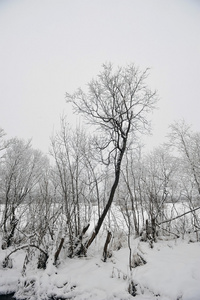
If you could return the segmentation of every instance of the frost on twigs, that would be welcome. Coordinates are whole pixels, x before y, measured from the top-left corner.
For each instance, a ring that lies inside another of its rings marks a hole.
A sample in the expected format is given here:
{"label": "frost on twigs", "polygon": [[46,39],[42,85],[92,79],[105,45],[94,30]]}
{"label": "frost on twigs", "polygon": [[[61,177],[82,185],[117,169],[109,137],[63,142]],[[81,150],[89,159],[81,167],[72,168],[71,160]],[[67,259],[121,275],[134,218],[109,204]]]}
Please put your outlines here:
{"label": "frost on twigs", "polygon": [[120,230],[116,230],[113,235],[112,244],[112,249],[115,251],[117,251],[126,246],[127,243],[127,239],[126,234],[124,231]]}
{"label": "frost on twigs", "polygon": [[10,257],[6,257],[3,261],[2,263],[2,267],[5,268],[12,268],[13,267],[13,263],[11,258]]}
{"label": "frost on twigs", "polygon": [[156,225],[155,218],[152,218],[151,223],[151,225],[150,225],[148,220],[146,220],[146,224],[145,228],[143,228],[142,232],[140,234],[141,238],[140,240],[145,242],[149,242],[149,244],[150,248],[154,248],[153,247],[154,242],[156,242],[156,236],[157,234],[156,229]]}
{"label": "frost on twigs", "polygon": [[34,299],[35,295],[36,297],[35,292],[36,278],[30,277],[30,278],[22,276],[18,282],[18,289],[15,295],[17,298],[18,299]]}
{"label": "frost on twigs", "polygon": [[143,256],[144,253],[143,252],[140,246],[140,244],[138,241],[137,247],[136,247],[134,252],[132,256],[131,263],[131,267],[133,268],[137,268],[135,267],[141,266],[147,263]]}
{"label": "frost on twigs", "polygon": [[121,270],[115,267],[113,267],[112,272],[111,278],[116,278],[125,280],[129,279],[128,275]]}
{"label": "frost on twigs", "polygon": [[129,276],[121,270],[115,267],[113,267],[112,272],[111,278],[112,276],[112,278],[116,278],[121,279],[128,282],[128,293],[135,297],[137,295],[137,291],[136,286],[137,288],[137,283],[136,285],[131,277],[133,276]]}
{"label": "frost on twigs", "polygon": [[133,268],[137,268],[135,267],[141,266],[145,264],[146,264],[146,260],[138,253],[134,253],[136,254],[133,254],[131,264],[132,269]]}
{"label": "frost on twigs", "polygon": [[18,288],[15,294],[16,299],[22,300],[26,299],[33,300],[45,300],[49,299],[54,300],[63,299],[73,299],[76,292],[76,285],[68,281],[65,276],[61,277],[56,273],[55,273],[54,268],[49,272],[43,271],[43,275],[38,277],[36,272],[33,276],[30,271],[26,276],[21,277],[18,282]]}
{"label": "frost on twigs", "polygon": [[128,291],[130,295],[131,294],[134,298],[137,294],[137,291],[136,286],[133,281],[132,279],[129,283],[128,287]]}

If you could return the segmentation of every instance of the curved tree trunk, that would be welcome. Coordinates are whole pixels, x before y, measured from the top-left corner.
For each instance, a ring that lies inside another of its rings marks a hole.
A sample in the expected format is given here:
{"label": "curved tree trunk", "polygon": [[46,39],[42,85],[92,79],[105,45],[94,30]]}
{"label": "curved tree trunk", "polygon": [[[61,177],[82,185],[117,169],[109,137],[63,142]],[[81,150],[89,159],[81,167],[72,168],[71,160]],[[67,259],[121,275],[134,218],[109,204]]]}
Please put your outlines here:
{"label": "curved tree trunk", "polygon": [[124,137],[123,140],[123,145],[119,152],[115,170],[115,179],[111,189],[107,204],[106,205],[103,211],[100,216],[96,225],[94,231],[86,244],[86,250],[90,246],[96,237],[99,231],[108,212],[112,204],[114,198],[115,192],[117,188],[119,181],[121,168],[121,164],[123,156],[125,152],[126,148],[127,137]]}

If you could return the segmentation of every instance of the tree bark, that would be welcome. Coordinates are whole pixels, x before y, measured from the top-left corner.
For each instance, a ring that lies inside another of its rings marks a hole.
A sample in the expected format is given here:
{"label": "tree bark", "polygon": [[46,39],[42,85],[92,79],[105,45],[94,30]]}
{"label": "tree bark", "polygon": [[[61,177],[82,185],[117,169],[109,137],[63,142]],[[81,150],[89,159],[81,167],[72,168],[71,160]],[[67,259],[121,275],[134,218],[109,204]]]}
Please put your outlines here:
{"label": "tree bark", "polygon": [[92,235],[86,244],[86,250],[90,246],[96,237],[99,231],[108,212],[110,208],[114,198],[115,192],[117,188],[119,182],[121,167],[121,163],[123,156],[125,152],[126,147],[127,137],[126,137],[124,138],[123,139],[123,144],[121,149],[120,150],[117,161],[115,172],[115,179],[113,184],[111,190],[108,200],[108,201],[98,221],[94,231],[92,234]]}
{"label": "tree bark", "polygon": [[105,241],[105,243],[103,253],[103,261],[106,262],[108,256],[108,252],[107,249],[109,244],[111,240],[112,234],[109,230],[107,233],[106,243]]}
{"label": "tree bark", "polygon": [[55,251],[54,259],[54,263],[55,265],[57,261],[61,250],[64,242],[64,238],[62,238],[60,242],[59,246],[56,252]]}

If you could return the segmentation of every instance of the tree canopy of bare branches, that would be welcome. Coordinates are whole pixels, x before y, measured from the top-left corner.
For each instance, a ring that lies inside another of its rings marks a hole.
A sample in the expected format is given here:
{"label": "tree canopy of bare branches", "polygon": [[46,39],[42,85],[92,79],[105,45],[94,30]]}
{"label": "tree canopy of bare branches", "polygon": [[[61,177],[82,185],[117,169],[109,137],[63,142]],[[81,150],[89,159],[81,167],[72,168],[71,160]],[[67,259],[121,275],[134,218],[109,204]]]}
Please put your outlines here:
{"label": "tree canopy of bare branches", "polygon": [[111,63],[103,65],[103,71],[94,79],[88,85],[88,90],[86,94],[82,89],[79,89],[73,94],[66,93],[66,99],[67,103],[72,103],[75,112],[83,115],[90,124],[97,126],[101,133],[99,140],[98,147],[101,152],[107,150],[106,158],[102,153],[102,161],[108,164],[114,162],[115,172],[114,180],[106,206],[101,215],[98,221],[92,236],[88,242],[86,248],[90,245],[98,233],[105,217],[113,201],[115,193],[119,180],[122,159],[126,150],[129,136],[132,135],[132,143],[138,132],[142,133],[149,129],[148,113],[152,111],[155,107],[157,100],[156,92],[152,91],[147,87],[146,80],[148,73],[148,69],[142,72],[132,64],[125,67],[118,67],[115,71]]}

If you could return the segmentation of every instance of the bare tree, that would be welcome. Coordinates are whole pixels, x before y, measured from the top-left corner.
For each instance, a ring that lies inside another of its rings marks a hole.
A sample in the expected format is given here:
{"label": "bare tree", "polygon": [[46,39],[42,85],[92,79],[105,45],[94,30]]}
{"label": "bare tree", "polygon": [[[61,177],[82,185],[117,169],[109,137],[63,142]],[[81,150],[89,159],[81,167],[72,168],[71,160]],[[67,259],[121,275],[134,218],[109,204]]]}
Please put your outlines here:
{"label": "bare tree", "polygon": [[111,206],[119,181],[122,160],[128,144],[128,138],[131,134],[133,140],[138,132],[144,132],[149,126],[147,115],[154,107],[157,100],[156,93],[147,88],[145,81],[148,74],[148,70],[142,72],[132,65],[114,70],[111,64],[103,65],[103,70],[98,76],[96,80],[94,78],[88,85],[88,91],[86,94],[80,89],[72,95],[66,93],[66,101],[73,104],[75,112],[82,114],[90,124],[95,125],[100,129],[100,137],[97,146],[102,155],[102,161],[108,164],[113,163],[114,167],[114,180],[106,205],[99,218],[92,235],[86,243],[86,248],[88,248],[96,237]]}
{"label": "bare tree", "polygon": [[4,211],[2,221],[2,226],[4,234],[4,238],[5,242],[3,247],[7,247],[11,244],[19,219],[17,215],[17,211],[20,205],[24,203],[28,200],[28,196],[40,180],[42,173],[42,167],[46,162],[46,158],[42,155],[40,151],[32,149],[30,143],[15,138],[11,140],[8,148],[6,149],[1,169],[1,192],[0,194],[1,200],[4,204]]}
{"label": "bare tree", "polygon": [[0,130],[0,151],[4,150],[5,148],[5,143],[4,139],[5,133],[3,129],[1,127]]}
{"label": "bare tree", "polygon": [[[181,182],[183,190],[182,195],[187,202],[189,207],[191,210],[193,216],[193,220],[194,226],[198,232],[199,231],[200,225],[200,221],[198,215],[196,212],[195,207],[199,206],[200,202],[200,132],[193,132],[190,126],[186,124],[184,120],[171,124],[171,131],[169,135],[170,141],[170,145],[177,150],[180,156],[181,166]],[[196,239],[199,239],[198,234]]]}
{"label": "bare tree", "polygon": [[186,124],[184,120],[178,122],[176,122],[169,127],[171,127],[171,131],[170,135],[171,145],[177,149],[181,155],[183,159],[184,165],[190,170],[190,174],[193,176],[198,192],[199,196],[200,194],[200,140],[200,133],[195,133],[191,130],[190,126]]}
{"label": "bare tree", "polygon": [[87,170],[85,170],[85,159],[84,155],[87,155],[86,147],[87,141],[84,131],[77,128],[75,132],[69,128],[64,119],[61,122],[61,130],[52,138],[51,153],[56,161],[55,174],[53,175],[57,177],[58,186],[62,200],[65,215],[66,215],[66,229],[65,235],[67,235],[69,242],[69,256],[72,257],[77,245],[77,240],[82,239],[82,231],[86,228],[88,224],[85,224],[84,208],[84,204],[88,189],[86,185],[85,178],[87,175]]}
{"label": "bare tree", "polygon": [[10,143],[10,140],[6,140],[5,138],[6,134],[4,130],[1,127],[0,130],[0,165],[4,157],[5,151],[8,147]]}
{"label": "bare tree", "polygon": [[[124,196],[127,193],[128,209],[131,214],[130,221],[133,221],[135,232],[135,236],[139,236],[140,232],[140,222],[141,220],[144,226],[144,214],[143,201],[144,197],[142,187],[141,189],[142,183],[141,177],[143,174],[143,168],[141,152],[141,144],[136,149],[126,153],[126,159],[122,171],[123,176],[123,180],[121,186],[122,192]],[[122,200],[124,201],[120,201],[120,205],[122,209],[127,206],[125,199]],[[126,193],[124,190],[125,185]]]}
{"label": "bare tree", "polygon": [[164,146],[160,146],[152,151],[150,154],[146,155],[143,161],[143,168],[144,170],[142,178],[143,186],[143,190],[145,202],[145,209],[149,218],[146,222],[146,237],[153,241],[157,240],[156,239],[156,224],[157,224],[166,218],[166,202],[172,202],[178,192],[178,188],[175,195],[175,185],[177,177],[177,172],[179,165],[176,158],[170,154],[168,149]]}

